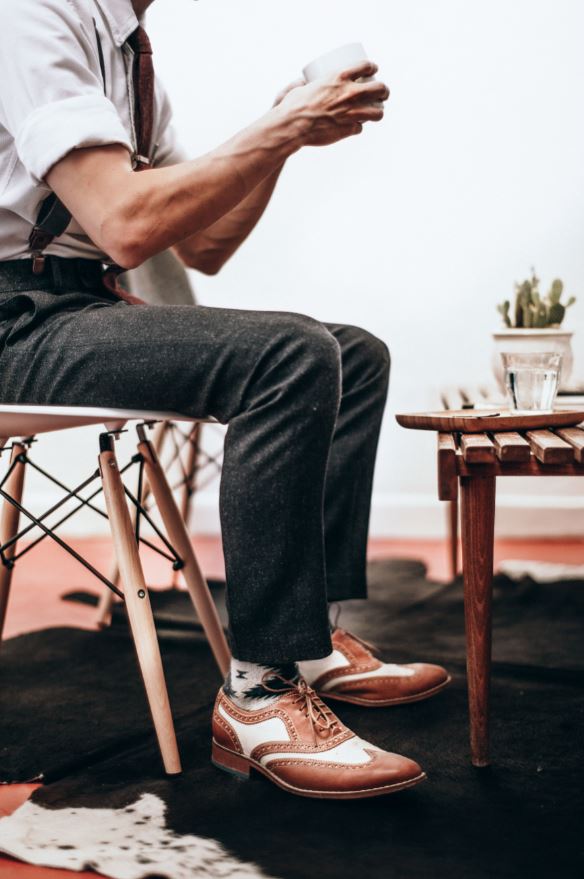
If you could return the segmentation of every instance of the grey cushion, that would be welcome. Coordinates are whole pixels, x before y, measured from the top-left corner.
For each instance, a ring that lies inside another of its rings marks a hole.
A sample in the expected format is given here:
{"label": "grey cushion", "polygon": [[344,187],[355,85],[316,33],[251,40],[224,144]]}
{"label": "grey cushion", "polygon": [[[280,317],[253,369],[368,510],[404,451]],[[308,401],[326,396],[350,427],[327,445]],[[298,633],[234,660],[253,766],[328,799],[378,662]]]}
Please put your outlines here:
{"label": "grey cushion", "polygon": [[124,287],[147,302],[154,305],[191,304],[196,304],[196,299],[187,273],[184,267],[172,251],[168,250],[157,255],[148,260],[138,268],[124,274],[120,279]]}

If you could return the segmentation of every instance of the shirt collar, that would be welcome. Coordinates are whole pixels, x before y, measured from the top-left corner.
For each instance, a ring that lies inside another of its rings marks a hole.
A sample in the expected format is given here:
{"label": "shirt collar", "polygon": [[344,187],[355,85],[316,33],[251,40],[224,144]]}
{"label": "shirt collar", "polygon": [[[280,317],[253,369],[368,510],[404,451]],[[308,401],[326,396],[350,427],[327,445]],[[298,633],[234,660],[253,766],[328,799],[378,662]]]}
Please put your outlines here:
{"label": "shirt collar", "polygon": [[116,44],[119,48],[124,44],[132,32],[138,27],[139,23],[130,0],[95,0],[106,18],[111,29]]}

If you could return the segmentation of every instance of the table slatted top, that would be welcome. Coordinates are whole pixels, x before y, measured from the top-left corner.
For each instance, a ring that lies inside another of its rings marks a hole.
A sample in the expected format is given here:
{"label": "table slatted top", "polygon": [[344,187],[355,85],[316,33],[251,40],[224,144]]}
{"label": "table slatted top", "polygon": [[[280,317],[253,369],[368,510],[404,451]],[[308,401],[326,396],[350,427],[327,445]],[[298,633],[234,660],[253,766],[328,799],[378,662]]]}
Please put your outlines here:
{"label": "table slatted top", "polygon": [[537,430],[522,432],[485,433],[461,434],[439,433],[439,451],[448,454],[455,454],[467,464],[489,464],[497,462],[515,464],[529,463],[533,457],[542,464],[553,465],[584,464],[584,429],[580,427],[554,430]]}
{"label": "table slatted top", "polygon": [[584,476],[584,427],[572,428],[478,434],[438,433],[438,469],[439,497],[443,500],[456,499],[458,488],[458,477],[486,475],[505,476],[544,476],[549,475]]}
{"label": "table slatted top", "polygon": [[[503,475],[567,475],[584,476],[584,423],[577,426],[533,430],[501,431],[468,434],[443,432],[438,434],[438,471],[439,493],[442,500],[456,499],[458,488],[458,477],[483,474]],[[443,407],[472,410],[489,409],[503,403],[502,394],[491,386],[450,387],[440,393]],[[582,408],[582,395],[560,399],[560,406]]]}

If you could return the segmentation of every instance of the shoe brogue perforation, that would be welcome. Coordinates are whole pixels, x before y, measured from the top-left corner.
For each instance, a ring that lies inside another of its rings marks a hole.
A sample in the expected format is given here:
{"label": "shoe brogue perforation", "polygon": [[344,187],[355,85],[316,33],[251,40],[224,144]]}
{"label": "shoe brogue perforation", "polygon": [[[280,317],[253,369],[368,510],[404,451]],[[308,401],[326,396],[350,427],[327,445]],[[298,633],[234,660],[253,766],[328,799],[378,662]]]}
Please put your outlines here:
{"label": "shoe brogue perforation", "polygon": [[214,715],[214,723],[222,729],[234,748],[239,753],[243,753],[243,748],[238,736],[226,720],[217,713]]}
{"label": "shoe brogue perforation", "polygon": [[222,696],[217,706],[221,705],[226,712],[232,717],[239,722],[250,726],[263,721],[276,718],[282,721],[286,727],[291,740],[298,740],[298,734],[296,729],[289,717],[276,706],[250,712],[244,712],[236,706],[223,695]]}
{"label": "shoe brogue perforation", "polygon": [[337,667],[326,672],[314,681],[313,686],[318,693],[319,688],[338,677],[343,677],[352,674],[359,674],[369,672],[381,667],[382,663],[376,660],[369,663],[352,664]]}
{"label": "shoe brogue perforation", "polygon": [[379,752],[365,748],[364,751],[368,754],[369,758],[368,763],[356,764],[352,764],[333,761],[329,762],[306,759],[298,760],[291,758],[284,760],[270,760],[268,765],[272,768],[276,766],[296,765],[303,766],[313,766],[319,769],[324,768],[339,770],[345,770],[358,771],[362,770],[366,767],[370,767],[379,756]]}
{"label": "shoe brogue perforation", "polygon": [[351,730],[346,729],[345,731],[328,740],[324,740],[316,744],[310,743],[294,742],[266,742],[256,747],[252,752],[250,756],[254,759],[259,759],[267,754],[278,753],[296,753],[301,754],[322,753],[329,751],[345,741],[351,739],[354,735]]}

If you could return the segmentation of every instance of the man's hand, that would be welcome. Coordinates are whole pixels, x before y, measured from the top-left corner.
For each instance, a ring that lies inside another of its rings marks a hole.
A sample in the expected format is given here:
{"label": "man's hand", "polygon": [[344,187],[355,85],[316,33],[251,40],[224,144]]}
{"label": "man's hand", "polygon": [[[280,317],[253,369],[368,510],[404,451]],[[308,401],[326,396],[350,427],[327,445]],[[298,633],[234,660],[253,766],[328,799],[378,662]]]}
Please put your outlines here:
{"label": "man's hand", "polygon": [[372,62],[363,62],[357,66],[330,77],[299,87],[300,83],[291,85],[280,97],[279,108],[296,125],[301,129],[303,142],[307,145],[323,146],[331,144],[346,137],[360,133],[366,121],[380,121],[385,114],[381,103],[389,98],[389,90],[384,83],[377,81],[358,81],[374,76],[378,69]]}

